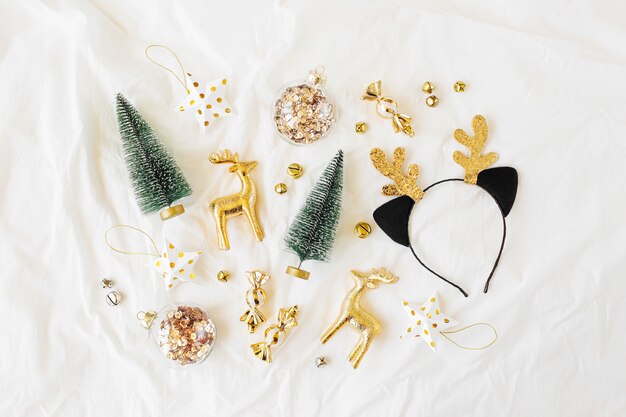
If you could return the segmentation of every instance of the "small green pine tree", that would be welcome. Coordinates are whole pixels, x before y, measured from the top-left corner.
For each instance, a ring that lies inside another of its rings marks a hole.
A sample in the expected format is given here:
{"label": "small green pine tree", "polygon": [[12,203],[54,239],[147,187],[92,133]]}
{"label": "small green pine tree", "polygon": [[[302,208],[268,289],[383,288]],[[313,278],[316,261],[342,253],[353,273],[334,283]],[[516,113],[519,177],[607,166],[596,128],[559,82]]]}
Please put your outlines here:
{"label": "small green pine tree", "polygon": [[191,194],[192,190],[175,161],[161,142],[152,129],[139,113],[122,94],[118,94],[116,100],[119,129],[123,144],[124,156],[139,208],[144,213],[151,213],[169,206],[176,201]]}
{"label": "small green pine tree", "polygon": [[307,260],[328,261],[333,245],[340,215],[343,184],[343,153],[341,149],[330,162],[315,185],[287,233],[285,240],[286,247],[298,256],[301,264]]}

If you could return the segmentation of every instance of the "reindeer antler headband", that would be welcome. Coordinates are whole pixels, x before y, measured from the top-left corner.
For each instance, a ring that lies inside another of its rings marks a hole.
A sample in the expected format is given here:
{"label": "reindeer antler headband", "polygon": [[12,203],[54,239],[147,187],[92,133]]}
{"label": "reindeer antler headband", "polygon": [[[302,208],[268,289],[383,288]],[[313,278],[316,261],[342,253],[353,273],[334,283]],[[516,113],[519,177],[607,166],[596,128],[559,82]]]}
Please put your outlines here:
{"label": "reindeer antler headband", "polygon": [[470,150],[469,156],[457,151],[453,155],[453,160],[465,169],[465,177],[444,179],[421,190],[416,182],[419,172],[417,164],[410,164],[406,176],[402,172],[402,167],[405,161],[405,149],[401,147],[396,148],[391,163],[386,157],[383,151],[378,148],[372,149],[370,156],[375,168],[388,178],[392,179],[395,183],[383,186],[382,193],[388,196],[400,196],[377,208],[373,213],[374,219],[384,232],[395,242],[410,248],[414,256],[422,266],[435,275],[456,288],[467,298],[468,294],[460,286],[447,279],[429,267],[419,258],[410,241],[408,229],[409,218],[414,205],[421,200],[428,190],[440,184],[455,181],[463,181],[468,184],[477,185],[486,191],[496,202],[502,216],[503,230],[500,248],[495,261],[484,286],[484,293],[488,291],[490,282],[499,262],[503,250],[506,237],[506,217],[509,213],[515,200],[518,182],[517,171],[511,167],[488,168],[497,161],[497,154],[493,153],[482,154],[488,134],[487,122],[483,116],[477,115],[471,120],[475,136],[470,136],[463,130],[457,129],[454,134],[455,139]]}

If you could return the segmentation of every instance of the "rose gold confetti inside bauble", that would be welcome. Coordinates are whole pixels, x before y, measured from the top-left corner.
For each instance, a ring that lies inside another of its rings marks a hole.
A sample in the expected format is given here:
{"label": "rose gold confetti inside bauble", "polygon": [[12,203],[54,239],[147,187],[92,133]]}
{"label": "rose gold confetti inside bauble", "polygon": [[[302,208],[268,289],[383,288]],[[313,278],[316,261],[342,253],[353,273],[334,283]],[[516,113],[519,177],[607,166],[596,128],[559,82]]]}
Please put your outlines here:
{"label": "rose gold confetti inside bauble", "polygon": [[321,88],[324,78],[321,73],[312,72],[308,82],[297,85],[287,87],[279,97],[274,106],[273,117],[278,131],[282,137],[295,144],[310,144],[325,136],[336,119],[336,108],[329,101]]}
{"label": "rose gold confetti inside bauble", "polygon": [[176,364],[184,366],[202,362],[208,356],[214,345],[216,334],[215,324],[206,311],[196,306],[182,305],[169,305],[157,314],[154,321],[147,324],[153,339],[161,353]]}

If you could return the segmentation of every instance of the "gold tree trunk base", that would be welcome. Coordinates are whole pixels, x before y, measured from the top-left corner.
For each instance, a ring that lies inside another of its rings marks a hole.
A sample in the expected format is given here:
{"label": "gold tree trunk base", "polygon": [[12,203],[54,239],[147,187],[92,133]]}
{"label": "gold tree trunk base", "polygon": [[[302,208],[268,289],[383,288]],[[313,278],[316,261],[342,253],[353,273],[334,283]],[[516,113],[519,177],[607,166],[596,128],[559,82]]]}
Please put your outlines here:
{"label": "gold tree trunk base", "polygon": [[168,208],[164,210],[159,213],[161,220],[164,221],[172,218],[182,214],[185,212],[184,206],[181,204],[179,204]]}
{"label": "gold tree trunk base", "polygon": [[293,276],[304,280],[308,280],[310,275],[310,273],[309,272],[292,266],[288,266],[286,270],[286,273]]}

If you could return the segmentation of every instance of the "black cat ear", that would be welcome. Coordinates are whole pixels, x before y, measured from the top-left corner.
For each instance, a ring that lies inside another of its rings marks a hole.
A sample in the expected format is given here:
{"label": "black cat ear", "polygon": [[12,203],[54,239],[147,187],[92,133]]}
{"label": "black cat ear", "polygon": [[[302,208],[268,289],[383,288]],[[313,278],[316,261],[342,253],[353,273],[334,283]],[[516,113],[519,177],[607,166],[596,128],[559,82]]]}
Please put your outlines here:
{"label": "black cat ear", "polygon": [[499,204],[505,217],[508,215],[515,201],[518,185],[518,175],[516,170],[511,167],[497,167],[481,171],[478,175],[477,184],[488,192]]}
{"label": "black cat ear", "polygon": [[405,196],[401,196],[390,201],[377,208],[373,214],[374,219],[378,226],[395,242],[407,247],[410,245],[408,229],[408,224],[411,211],[415,203],[411,197]]}

